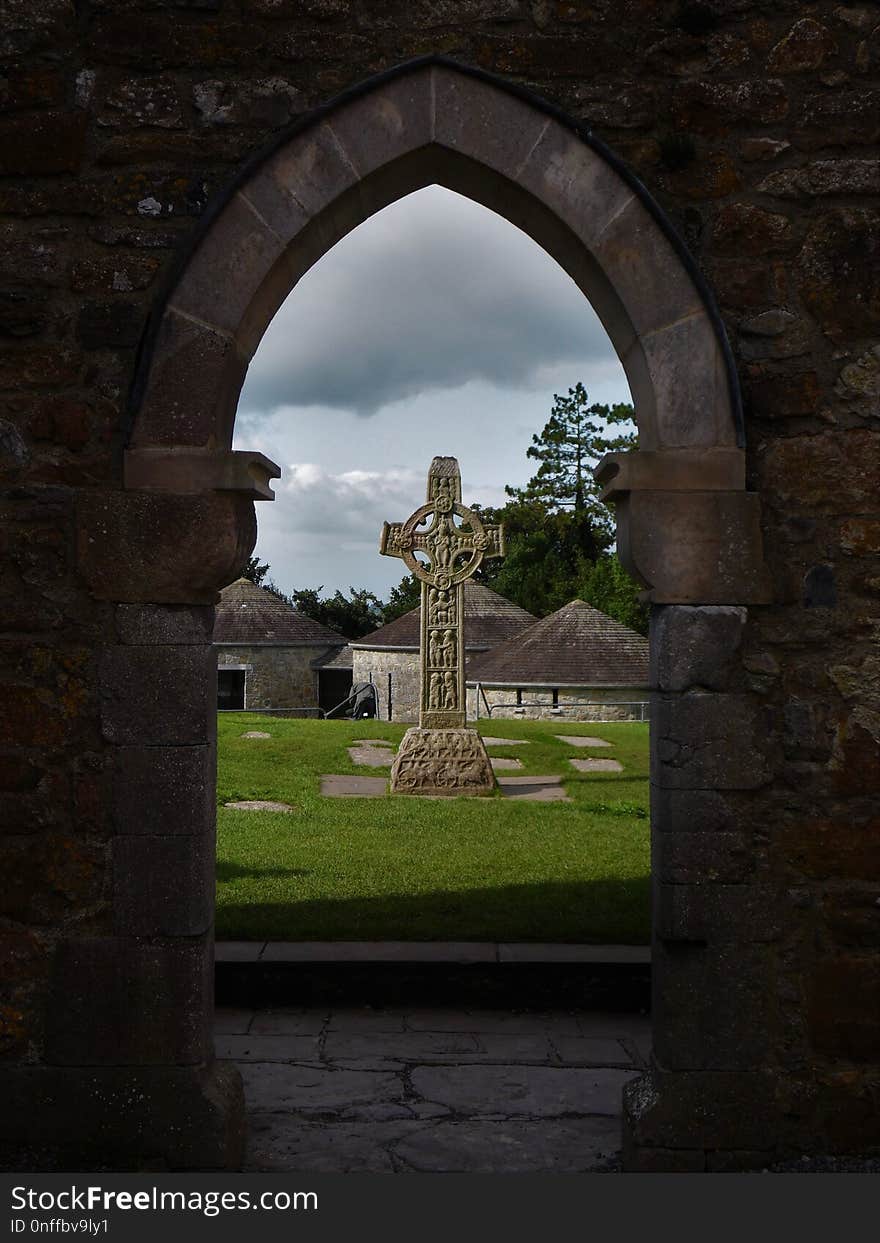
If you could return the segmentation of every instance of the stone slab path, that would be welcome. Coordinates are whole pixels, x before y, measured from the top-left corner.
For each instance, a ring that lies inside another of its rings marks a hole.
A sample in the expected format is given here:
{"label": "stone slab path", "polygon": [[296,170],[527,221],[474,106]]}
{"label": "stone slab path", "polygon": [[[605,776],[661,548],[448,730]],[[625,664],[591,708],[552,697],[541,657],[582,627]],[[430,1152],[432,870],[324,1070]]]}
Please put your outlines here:
{"label": "stone slab path", "polygon": [[490,757],[490,762],[494,771],[515,770],[523,769],[523,763],[519,759],[504,757]]}
{"label": "stone slab path", "polygon": [[224,804],[225,807],[240,810],[263,811],[290,813],[295,810],[293,806],[285,803],[267,800],[244,800],[242,801],[235,801]]}
{"label": "stone slab path", "polygon": [[619,761],[612,759],[592,758],[570,758],[568,762],[574,768],[582,772],[589,772],[612,771],[617,772],[622,771],[623,767]]}
{"label": "stone slab path", "polygon": [[572,801],[566,793],[562,783],[562,778],[557,776],[502,776],[497,778],[503,797],[522,800],[548,802],[564,801],[568,802]]}
{"label": "stone slab path", "polygon": [[[503,797],[514,799],[545,802],[572,801],[565,791],[560,776],[498,776],[497,781]],[[320,791],[323,797],[384,797],[388,791],[388,779],[384,777],[370,777],[355,775],[323,775],[320,780]],[[397,797],[441,798],[445,796],[434,795],[418,796],[402,795]],[[518,761],[507,761],[504,766],[521,766]],[[600,764],[616,763],[616,761],[595,761]],[[572,760],[573,765],[580,762]]]}
{"label": "stone slab path", "polygon": [[555,737],[559,740],[576,747],[609,747],[613,745],[609,742],[598,737],[584,736],[570,736],[556,735]]}
{"label": "stone slab path", "polygon": [[487,747],[491,746],[495,747],[504,746],[530,745],[529,740],[521,739],[500,738],[487,736],[483,736],[484,743]]}
{"label": "stone slab path", "polygon": [[327,1008],[220,1009],[216,1017],[216,1055],[236,1062],[243,1076],[248,1115],[248,1171],[325,1173],[382,1172],[573,1173],[615,1168],[620,1144],[621,1093],[625,1083],[646,1068],[651,1030],[647,1016],[586,1012],[521,1013],[501,1010]]}
{"label": "stone slab path", "polygon": [[439,963],[474,964],[491,962],[518,963],[543,963],[648,964],[651,960],[650,946],[528,942],[516,943],[429,941],[216,941],[215,960],[219,963],[269,962],[310,963]]}
{"label": "stone slab path", "polygon": [[387,777],[370,777],[354,775],[321,775],[320,793],[326,797],[383,797],[387,794],[388,782]]}
{"label": "stone slab path", "polygon": [[354,764],[375,768],[390,767],[394,758],[393,752],[389,749],[363,745],[357,745],[348,748],[348,755]]}

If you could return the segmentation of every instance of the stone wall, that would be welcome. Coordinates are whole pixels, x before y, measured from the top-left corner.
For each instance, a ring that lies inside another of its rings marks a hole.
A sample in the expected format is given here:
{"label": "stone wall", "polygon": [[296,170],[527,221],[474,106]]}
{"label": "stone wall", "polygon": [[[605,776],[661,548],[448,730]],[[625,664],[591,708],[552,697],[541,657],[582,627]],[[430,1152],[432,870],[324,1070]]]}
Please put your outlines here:
{"label": "stone wall", "polygon": [[[418,722],[420,692],[419,653],[376,649],[370,650],[359,650],[355,648],[352,652],[353,660],[353,683],[373,681],[377,689],[379,700],[379,715],[381,719],[410,723]],[[389,676],[390,674],[391,710],[390,718],[388,710]]]}
{"label": "stone wall", "polygon": [[644,688],[614,688],[576,687],[559,689],[555,697],[552,689],[526,687],[520,688],[520,704],[515,687],[483,687],[483,695],[478,697],[476,686],[469,686],[467,692],[467,713],[470,720],[489,717],[485,700],[493,708],[491,719],[518,719],[576,721],[607,721],[637,719],[648,719],[648,704],[649,692]]}
{"label": "stone wall", "polygon": [[[148,1159],[174,1167],[234,1165],[241,1155],[240,1085],[213,1061],[209,1042],[213,751],[210,616],[219,586],[235,579],[254,543],[253,505],[247,493],[123,490],[123,455],[137,398],[128,405],[144,331],[215,196],[264,142],[342,89],[417,54],[444,53],[542,95],[612,147],[664,208],[717,297],[744,393],[747,484],[758,498],[773,600],[743,612],[657,608],[654,620],[655,977],[655,1066],[628,1098],[627,1159],[632,1169],[727,1169],[765,1163],[770,1153],[865,1150],[880,1145],[880,900],[877,617],[880,604],[880,516],[875,464],[880,456],[880,239],[872,212],[880,134],[880,57],[876,6],[867,3],[643,0],[423,0],[375,5],[344,0],[13,1],[4,33],[0,131],[0,334],[0,551],[0,825],[2,999],[0,1003],[0,1159],[7,1166],[80,1168]],[[202,411],[176,398],[183,372],[216,378],[215,404],[240,381],[243,363],[221,333],[206,347],[190,320],[179,369],[164,384],[167,444],[200,444]]]}
{"label": "stone wall", "polygon": [[253,645],[217,649],[218,668],[224,665],[247,665],[245,681],[245,706],[248,711],[280,709],[318,709],[318,674],[311,663],[327,651],[325,647]]}

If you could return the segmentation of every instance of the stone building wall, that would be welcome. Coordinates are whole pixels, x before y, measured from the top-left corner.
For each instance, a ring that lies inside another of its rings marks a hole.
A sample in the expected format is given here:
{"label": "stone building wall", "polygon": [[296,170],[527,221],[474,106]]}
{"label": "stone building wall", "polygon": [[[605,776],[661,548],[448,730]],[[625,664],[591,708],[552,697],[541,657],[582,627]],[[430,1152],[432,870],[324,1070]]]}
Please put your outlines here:
{"label": "stone building wall", "polygon": [[[174,1167],[234,1164],[241,1152],[240,1086],[232,1071],[212,1062],[207,1025],[213,885],[208,869],[214,761],[211,614],[218,584],[233,581],[253,544],[253,503],[233,492],[167,493],[122,490],[131,387],[146,327],[212,200],[266,141],[344,88],[413,56],[441,52],[544,96],[606,143],[634,171],[670,218],[717,298],[744,393],[747,486],[758,495],[773,601],[734,612],[672,605],[654,611],[655,950],[654,1063],[651,1083],[630,1093],[627,1159],[633,1169],[731,1169],[804,1148],[843,1151],[880,1146],[880,884],[878,644],[880,520],[875,466],[880,454],[880,241],[874,213],[880,121],[880,47],[876,4],[829,0],[589,0],[392,0],[382,5],[343,0],[94,0],[13,0],[4,32],[0,130],[0,481],[0,678],[0,868],[2,872],[0,1042],[0,1162],[44,1169],[66,1144],[78,1162],[130,1159],[163,1137],[161,1159]],[[166,392],[177,445],[199,444],[198,411],[175,405],[173,376]],[[125,1003],[134,977],[149,1003],[136,1013]],[[194,346],[188,369],[207,365]]]}
{"label": "stone building wall", "polygon": [[318,709],[318,673],[311,665],[313,661],[327,650],[323,647],[307,646],[274,646],[262,645],[217,648],[218,669],[228,665],[247,665],[245,684],[245,705],[248,712],[269,709]]}
{"label": "stone building wall", "polygon": [[649,691],[645,688],[618,688],[572,687],[559,689],[554,700],[553,689],[520,687],[521,702],[517,703],[517,687],[483,687],[483,695],[479,696],[476,686],[467,686],[467,714],[469,720],[489,717],[485,701],[493,708],[491,719],[517,719],[581,721],[647,720],[649,715]]}
{"label": "stone building wall", "polygon": [[[372,681],[377,689],[379,700],[379,715],[381,719],[408,723],[417,722],[419,718],[420,679],[419,674],[419,653],[410,651],[395,651],[379,649],[361,650],[353,648],[353,683]],[[390,674],[391,716],[388,712],[389,676]]]}

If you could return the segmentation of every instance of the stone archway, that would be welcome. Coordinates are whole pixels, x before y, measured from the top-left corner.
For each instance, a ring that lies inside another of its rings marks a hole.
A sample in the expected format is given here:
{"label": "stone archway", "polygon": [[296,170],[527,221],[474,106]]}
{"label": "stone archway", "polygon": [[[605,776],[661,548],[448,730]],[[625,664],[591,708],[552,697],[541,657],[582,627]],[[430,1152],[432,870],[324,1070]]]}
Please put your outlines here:
{"label": "stone archway", "polygon": [[[125,807],[125,827],[113,844],[120,963],[159,998],[151,1037],[128,1031],[132,1062],[142,1061],[155,1079],[153,1116],[180,1126],[180,1082],[192,1096],[185,1121],[164,1151],[169,1164],[236,1164],[242,1099],[230,1077],[210,1068],[210,1036],[214,730],[209,685],[211,604],[254,545],[253,500],[270,498],[276,467],[258,454],[231,451],[233,419],[247,365],[278,306],[309,267],[351,229],[394,200],[433,182],[471,197],[523,229],[559,262],[594,305],[625,367],[641,436],[638,452],[606,458],[598,473],[618,511],[620,552],[654,604],[654,682],[659,698],[653,755],[656,972],[661,1070],[629,1097],[629,1152],[635,1168],[646,1150],[700,1147],[699,1140],[644,1129],[670,1077],[713,1067],[710,1029],[678,1051],[677,990],[699,986],[716,996],[729,962],[698,952],[705,939],[704,887],[668,881],[667,853],[686,851],[695,801],[752,783],[749,710],[719,679],[727,647],[736,644],[745,606],[767,598],[756,496],[746,492],[739,388],[723,329],[695,266],[652,198],[600,144],[545,104],[484,75],[432,57],[373,79],[297,126],[247,166],[205,222],[152,317],[132,398],[123,491],[83,500],[81,564],[96,597],[119,603],[119,646],[108,650],[102,668],[102,729],[115,752],[115,787]],[[145,713],[139,684],[149,676],[173,687],[173,711]],[[727,732],[744,759],[727,764],[718,747]],[[140,940],[163,937],[161,958]],[[698,879],[701,865],[696,856],[686,876]],[[100,980],[101,963],[86,967]]]}

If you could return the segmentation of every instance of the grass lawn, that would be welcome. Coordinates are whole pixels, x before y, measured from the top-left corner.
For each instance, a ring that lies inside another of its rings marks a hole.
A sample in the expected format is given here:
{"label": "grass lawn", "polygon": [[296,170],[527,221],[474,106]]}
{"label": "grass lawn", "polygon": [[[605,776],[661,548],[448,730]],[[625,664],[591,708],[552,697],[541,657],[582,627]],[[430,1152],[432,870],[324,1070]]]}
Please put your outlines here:
{"label": "grass lawn", "polygon": [[[591,724],[497,720],[480,722],[480,731],[488,736],[528,739],[529,746],[489,747],[489,754],[522,760],[521,775],[563,774],[572,803],[515,802],[501,797],[430,800],[403,796],[369,799],[320,797],[320,775],[353,773],[380,777],[386,771],[354,767],[346,748],[359,738],[383,738],[398,743],[407,726],[380,722],[285,719],[249,713],[223,713],[218,718],[217,939],[350,940],[502,940],[645,944],[649,939],[648,725],[635,723]],[[617,758],[623,772],[577,773],[566,761],[577,756]],[[245,799],[277,800],[294,805],[294,814],[232,810],[222,804]],[[614,745],[600,750],[573,747],[556,739],[556,733],[598,736]],[[270,739],[243,739],[247,730],[269,731]]]}

